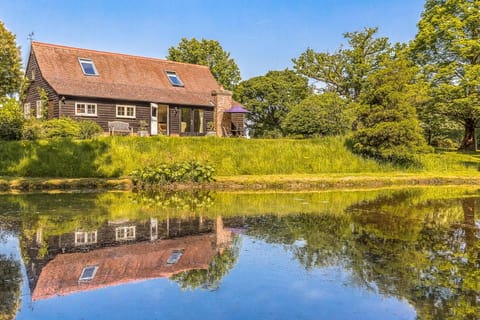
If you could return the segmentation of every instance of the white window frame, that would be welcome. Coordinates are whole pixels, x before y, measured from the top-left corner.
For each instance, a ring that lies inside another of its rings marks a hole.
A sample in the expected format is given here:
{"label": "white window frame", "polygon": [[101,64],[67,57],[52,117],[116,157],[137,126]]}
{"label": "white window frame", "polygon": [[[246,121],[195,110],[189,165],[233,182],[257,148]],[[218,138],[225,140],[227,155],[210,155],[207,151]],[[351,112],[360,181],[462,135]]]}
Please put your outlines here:
{"label": "white window frame", "polygon": [[31,115],[31,104],[29,103],[25,103],[24,106],[24,115],[25,119],[29,119]]}
{"label": "white window frame", "polygon": [[[96,244],[97,242],[97,231],[84,232],[82,231],[79,231],[75,232],[75,246],[85,245],[92,244]],[[79,238],[84,238],[82,239]]]}
{"label": "white window frame", "polygon": [[[116,241],[135,240],[136,238],[136,226],[125,226],[121,227],[116,227],[115,230],[115,237]],[[128,235],[128,233],[132,230],[131,235]]]}
{"label": "white window frame", "polygon": [[[96,103],[79,102],[75,102],[75,115],[77,116],[96,117],[98,113],[98,107]],[[85,112],[83,113],[78,112],[77,107],[79,105],[80,105],[83,104],[85,105]],[[91,106],[95,106],[95,114],[88,113],[88,108],[89,104]]]}
{"label": "white window frame", "polygon": [[42,117],[42,108],[43,110],[42,105],[42,101],[40,100],[36,100],[36,117],[37,119],[41,119]]}
{"label": "white window frame", "polygon": [[[172,85],[176,87],[184,87],[184,83],[183,82],[175,71],[165,71],[167,77]],[[177,84],[172,81],[170,76],[177,78],[177,79],[180,84]]]}
{"label": "white window frame", "polygon": [[[81,67],[83,74],[87,76],[98,76],[99,74],[94,63],[92,59],[86,58],[78,58],[79,63]],[[82,62],[85,63],[91,63],[92,67],[93,71],[94,69],[94,74],[92,74],[86,73],[84,68],[82,64]]]}
{"label": "white window frame", "polygon": [[[87,266],[82,269],[82,272],[80,276],[78,281],[80,282],[84,282],[93,280],[95,276],[98,269],[98,266],[94,265],[96,266]],[[92,275],[89,277],[84,276],[85,271],[90,268],[94,268]]]}
{"label": "white window frame", "polygon": [[[128,118],[135,119],[136,117],[136,106],[134,105],[116,105],[116,117],[119,118]],[[129,109],[133,109],[133,115],[131,116],[127,115],[128,112],[126,111]],[[123,107],[124,113],[124,115],[120,115],[119,112],[120,108],[121,110]]]}
{"label": "white window frame", "polygon": [[36,76],[35,69],[32,69],[31,72],[31,80],[32,82],[36,80],[36,78],[35,80]]}

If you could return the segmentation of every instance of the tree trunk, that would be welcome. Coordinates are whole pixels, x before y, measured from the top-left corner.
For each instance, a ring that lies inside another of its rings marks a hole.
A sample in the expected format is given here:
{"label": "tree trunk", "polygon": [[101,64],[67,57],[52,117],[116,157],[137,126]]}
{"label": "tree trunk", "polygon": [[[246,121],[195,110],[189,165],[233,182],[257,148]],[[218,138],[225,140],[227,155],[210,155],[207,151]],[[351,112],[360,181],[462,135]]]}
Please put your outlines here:
{"label": "tree trunk", "polygon": [[463,141],[462,142],[459,148],[459,150],[472,151],[476,151],[476,140],[475,133],[476,121],[473,119],[468,119],[465,121],[464,128],[465,128]]}
{"label": "tree trunk", "polygon": [[475,198],[467,198],[462,200],[462,204],[464,215],[464,220],[463,227],[465,234],[465,242],[467,252],[471,248],[473,248],[476,240],[475,212]]}

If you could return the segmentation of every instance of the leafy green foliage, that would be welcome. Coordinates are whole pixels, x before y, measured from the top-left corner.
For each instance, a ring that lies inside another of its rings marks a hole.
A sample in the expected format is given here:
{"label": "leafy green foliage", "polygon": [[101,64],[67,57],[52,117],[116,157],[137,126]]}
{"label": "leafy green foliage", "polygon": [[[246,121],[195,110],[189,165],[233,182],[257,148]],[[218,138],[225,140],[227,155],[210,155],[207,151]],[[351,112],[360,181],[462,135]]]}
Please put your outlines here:
{"label": "leafy green foliage", "polygon": [[464,136],[460,148],[474,151],[476,143],[475,129],[480,119],[480,72],[480,4],[478,0],[427,0],[421,20],[418,25],[419,31],[413,43],[413,55],[415,60],[422,68],[422,73],[430,86],[429,95],[433,100],[434,112],[459,123],[464,129]]}
{"label": "leafy green foliage", "polygon": [[24,118],[22,112],[21,114],[19,103],[15,99],[11,98],[4,98],[0,100],[0,140],[17,140],[21,139],[24,122]]}
{"label": "leafy green foliage", "polygon": [[81,120],[83,121],[79,121],[79,129],[78,138],[83,139],[90,139],[95,137],[102,133],[103,131],[99,124],[94,121],[90,120]]}
{"label": "leafy green foliage", "polygon": [[23,131],[23,138],[29,140],[59,138],[69,138],[90,139],[100,134],[103,130],[96,122],[89,120],[82,120],[78,121],[67,117],[56,119],[52,119],[45,121],[40,121],[32,120],[27,123]]}
{"label": "leafy green foliage", "polygon": [[14,319],[16,312],[20,305],[20,301],[22,277],[20,263],[10,256],[10,257],[0,254],[0,301],[3,301],[0,304],[0,319]]}
{"label": "leafy green foliage", "polygon": [[133,171],[132,173],[134,185],[139,188],[150,188],[156,185],[160,185],[178,182],[187,182],[204,183],[213,181],[213,177],[215,170],[213,166],[201,164],[199,161],[185,161],[180,163],[168,164],[163,164],[154,168],[145,168]]}
{"label": "leafy green foliage", "polygon": [[412,163],[416,154],[428,151],[416,116],[415,110],[410,103],[415,87],[413,83],[415,70],[403,54],[401,48],[397,48],[396,56],[384,59],[377,70],[368,77],[368,86],[360,98],[361,104],[358,111],[360,125],[359,130],[354,133],[352,139],[354,152],[380,160],[398,163]]}
{"label": "leafy green foliage", "polygon": [[348,110],[346,106],[347,102],[336,94],[331,92],[319,95],[311,95],[297,105],[293,107],[286,117],[283,123],[284,131],[293,135],[302,135],[305,137],[309,137],[317,135],[340,135],[346,133],[351,126],[352,120]]}
{"label": "leafy green foliage", "polygon": [[235,90],[234,98],[238,100],[251,112],[247,114],[247,118],[251,124],[251,132],[254,137],[276,137],[285,135],[281,125],[286,116],[293,106],[299,103],[308,96],[310,92],[307,79],[287,69],[283,71],[270,71],[264,76],[255,77],[245,81],[241,82]]}
{"label": "leafy green foliage", "polygon": [[170,47],[168,51],[167,59],[174,61],[203,65],[208,66],[216,80],[226,89],[233,90],[240,80],[240,71],[238,66],[228,52],[224,51],[222,47],[218,41],[202,39],[200,42],[195,38],[190,39],[182,38],[177,47]]}
{"label": "leafy green foliage", "polygon": [[15,35],[8,31],[3,22],[0,21],[0,94],[0,98],[4,97],[8,95],[12,95],[19,92],[22,83],[21,60],[20,48],[16,44]]}
{"label": "leafy green foliage", "polygon": [[315,52],[313,49],[308,49],[296,59],[292,59],[294,67],[297,72],[321,83],[323,90],[336,92],[340,96],[352,101],[356,101],[364,89],[367,76],[373,71],[377,69],[380,62],[390,51],[390,45],[387,38],[381,37],[376,37],[378,28],[367,28],[362,31],[345,33],[343,37],[347,39],[349,47],[345,49],[341,48],[334,53]]}

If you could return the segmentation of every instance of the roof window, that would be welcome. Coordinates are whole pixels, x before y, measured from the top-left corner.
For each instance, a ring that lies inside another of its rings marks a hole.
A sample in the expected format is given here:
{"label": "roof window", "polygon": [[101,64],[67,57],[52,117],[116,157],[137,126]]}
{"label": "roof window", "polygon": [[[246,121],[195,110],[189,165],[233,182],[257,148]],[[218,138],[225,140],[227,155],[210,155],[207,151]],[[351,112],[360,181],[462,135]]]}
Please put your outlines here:
{"label": "roof window", "polygon": [[88,266],[84,268],[83,267],[82,273],[79,279],[80,282],[84,281],[88,281],[93,280],[93,279],[98,268],[98,266]]}
{"label": "roof window", "polygon": [[94,63],[91,59],[79,58],[79,62],[83,71],[84,75],[98,75],[98,73],[95,67]]}
{"label": "roof window", "polygon": [[180,79],[176,73],[177,72],[170,71],[166,71],[166,74],[170,82],[173,86],[183,87],[184,85],[182,81]]}

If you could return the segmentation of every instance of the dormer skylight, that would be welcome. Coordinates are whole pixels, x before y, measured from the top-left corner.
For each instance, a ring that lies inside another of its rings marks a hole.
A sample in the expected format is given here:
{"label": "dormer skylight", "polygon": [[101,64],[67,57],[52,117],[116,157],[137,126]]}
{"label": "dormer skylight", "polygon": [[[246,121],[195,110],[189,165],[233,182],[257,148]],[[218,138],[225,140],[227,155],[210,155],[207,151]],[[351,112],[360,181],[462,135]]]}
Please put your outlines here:
{"label": "dormer skylight", "polygon": [[181,81],[179,77],[176,73],[177,72],[171,71],[166,71],[166,74],[170,82],[173,86],[183,87],[184,85],[182,81]]}
{"label": "dormer skylight", "polygon": [[95,67],[94,62],[90,59],[82,58],[80,58],[78,59],[84,75],[98,75],[98,73]]}
{"label": "dormer skylight", "polygon": [[88,266],[83,268],[82,273],[79,279],[79,282],[91,281],[94,277],[98,268],[98,266]]}

